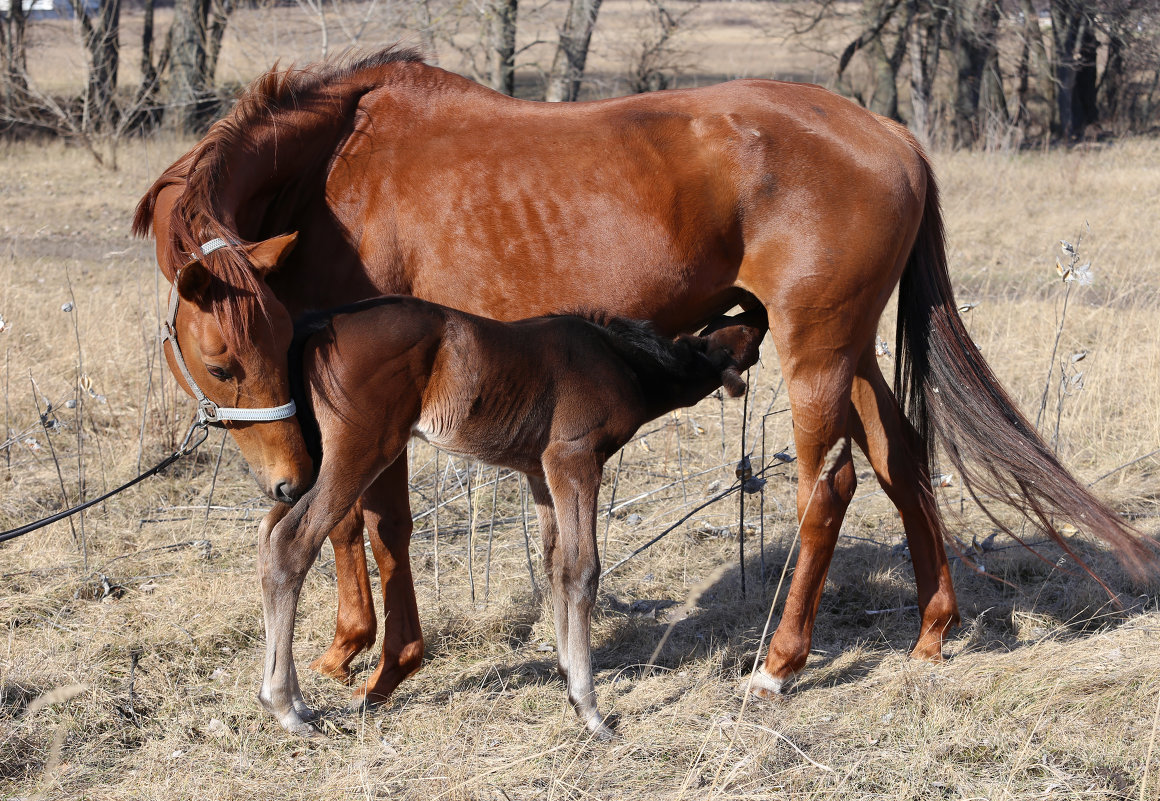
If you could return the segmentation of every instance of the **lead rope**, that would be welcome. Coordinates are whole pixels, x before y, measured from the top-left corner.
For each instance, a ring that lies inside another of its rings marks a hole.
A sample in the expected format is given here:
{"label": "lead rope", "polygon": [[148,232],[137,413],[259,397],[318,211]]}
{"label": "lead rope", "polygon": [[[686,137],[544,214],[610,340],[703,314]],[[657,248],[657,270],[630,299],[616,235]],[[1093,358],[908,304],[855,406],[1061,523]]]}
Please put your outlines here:
{"label": "lead rope", "polygon": [[192,452],[203,443],[208,436],[207,423],[200,419],[192,424],[183,441],[176,451],[164,459],[160,463],[122,485],[94,499],[17,528],[0,533],[0,543],[8,541],[56,522],[95,505],[158,473],[184,456]]}

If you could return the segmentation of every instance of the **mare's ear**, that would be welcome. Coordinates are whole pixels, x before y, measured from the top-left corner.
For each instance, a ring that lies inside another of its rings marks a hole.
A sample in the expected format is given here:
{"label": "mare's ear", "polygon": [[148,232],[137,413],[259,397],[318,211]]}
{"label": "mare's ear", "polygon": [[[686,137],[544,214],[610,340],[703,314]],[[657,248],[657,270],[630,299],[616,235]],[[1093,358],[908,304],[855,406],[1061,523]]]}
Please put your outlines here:
{"label": "mare's ear", "polygon": [[251,246],[248,249],[249,260],[259,275],[264,276],[276,270],[292,252],[296,244],[298,236],[297,231],[269,239]]}
{"label": "mare's ear", "polygon": [[206,298],[212,278],[211,274],[200,261],[194,260],[185,265],[179,272],[177,282],[177,290],[180,297],[200,307],[205,305]]}

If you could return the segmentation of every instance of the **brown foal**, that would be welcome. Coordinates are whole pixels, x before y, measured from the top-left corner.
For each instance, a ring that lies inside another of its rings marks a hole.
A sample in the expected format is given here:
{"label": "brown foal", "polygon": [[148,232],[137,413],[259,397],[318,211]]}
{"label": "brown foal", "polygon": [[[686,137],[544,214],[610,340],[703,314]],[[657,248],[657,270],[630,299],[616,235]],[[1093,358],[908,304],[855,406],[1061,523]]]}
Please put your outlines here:
{"label": "brown foal", "polygon": [[[294,506],[278,505],[261,523],[259,562],[268,649],[260,700],[289,732],[314,735],[292,661],[293,624],[303,579],[325,539],[348,516],[368,487],[403,454],[413,434],[447,451],[527,474],[536,506],[552,593],[559,671],[566,681],[568,698],[588,729],[602,738],[610,733],[596,705],[590,654],[590,622],[599,576],[594,517],[604,463],[646,422],[676,408],[691,405],[722,385],[734,397],[746,391],[738,372],[754,364],[768,323],[762,309],[718,321],[707,336],[666,339],[643,322],[614,318],[601,323],[574,315],[541,317],[505,324],[409,297],[391,295],[310,317],[299,325],[288,363],[308,438],[322,446],[318,479]],[[422,642],[419,630],[391,632],[393,625],[416,625],[417,610],[411,594],[409,614],[387,622],[388,633],[410,643]],[[397,666],[405,677],[421,665],[421,648],[402,651]],[[409,573],[406,550],[394,554],[393,570]]]}

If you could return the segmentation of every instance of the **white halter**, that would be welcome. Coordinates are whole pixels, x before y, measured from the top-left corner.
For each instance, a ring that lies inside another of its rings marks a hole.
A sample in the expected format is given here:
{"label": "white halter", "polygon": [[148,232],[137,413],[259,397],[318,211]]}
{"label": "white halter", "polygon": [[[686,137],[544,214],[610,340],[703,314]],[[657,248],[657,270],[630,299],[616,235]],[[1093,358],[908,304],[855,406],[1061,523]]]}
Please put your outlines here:
{"label": "white halter", "polygon": [[[296,412],[296,405],[293,399],[278,407],[250,408],[221,407],[206,397],[194,380],[184,360],[177,340],[176,318],[180,297],[175,290],[180,279],[181,269],[175,275],[171,289],[168,313],[161,332],[164,339],[169,341],[175,360],[198,403],[198,424],[219,424],[225,421],[254,422],[276,421],[292,417]],[[190,254],[196,260],[228,245],[227,241],[216,237],[200,246],[200,253]]]}

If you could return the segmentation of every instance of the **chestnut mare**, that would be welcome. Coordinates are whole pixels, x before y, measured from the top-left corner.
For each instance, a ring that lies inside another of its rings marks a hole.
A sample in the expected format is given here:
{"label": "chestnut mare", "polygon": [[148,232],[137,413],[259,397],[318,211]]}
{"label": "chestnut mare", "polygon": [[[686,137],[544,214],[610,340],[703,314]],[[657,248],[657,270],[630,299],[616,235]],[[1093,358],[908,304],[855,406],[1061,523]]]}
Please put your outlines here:
{"label": "chestnut mare", "polygon": [[[744,393],[745,385],[737,372],[755,364],[766,327],[763,309],[722,320],[708,336],[667,339],[640,322],[614,319],[599,324],[577,316],[556,316],[501,323],[409,297],[391,295],[305,318],[290,353],[291,384],[308,439],[321,447],[321,466],[316,483],[293,507],[278,505],[263,519],[259,541],[259,561],[268,648],[260,700],[289,732],[314,735],[293,663],[292,644],[295,613],[302,582],[325,537],[348,515],[364,491],[404,453],[412,433],[454,454],[521,471],[528,476],[539,520],[554,609],[559,673],[566,679],[569,701],[589,730],[604,738],[611,734],[597,708],[590,657],[590,621],[600,573],[596,542],[596,507],[604,463],[646,422],[680,406],[692,405],[723,384],[733,397]],[[413,596],[407,615],[418,615]]]}
{"label": "chestnut mare", "polygon": [[[929,163],[908,130],[816,86],[754,80],[585,103],[547,104],[512,99],[423,62],[411,52],[391,49],[353,64],[267,73],[252,85],[229,114],[159,178],[138,206],[133,230],[155,233],[160,268],[171,280],[197,247],[217,237],[233,244],[192,261],[182,275],[177,329],[191,374],[210,398],[224,405],[276,406],[288,400],[287,358],[294,315],[382,294],[408,294],[502,321],[579,308],[650,321],[665,335],[691,330],[732,307],[765,308],[792,407],[799,479],[800,554],[780,622],[753,686],[760,695],[775,693],[806,661],[825,576],[856,481],[849,445],[806,505],[828,450],[839,441],[856,441],[902,517],[914,567],[921,621],[913,656],[939,660],[945,633],[959,618],[927,465],[937,440],[971,492],[1011,502],[1063,543],[1048,516],[1054,514],[1103,539],[1130,565],[1142,566],[1152,555],[1131,530],[1066,471],[1009,399],[978,352],[957,313],[947,269],[938,193]],[[397,460],[364,490],[359,507],[332,531],[340,596],[335,640],[313,668],[343,678],[354,655],[374,642],[376,626],[362,542],[364,521],[381,575],[387,621],[381,661],[355,696],[382,700],[421,663],[423,648],[407,556],[411,530],[405,460]],[[228,424],[264,488],[279,500],[293,500],[311,484],[314,468],[292,420]],[[876,363],[874,344],[879,316],[899,284],[898,357],[893,394]]]}

